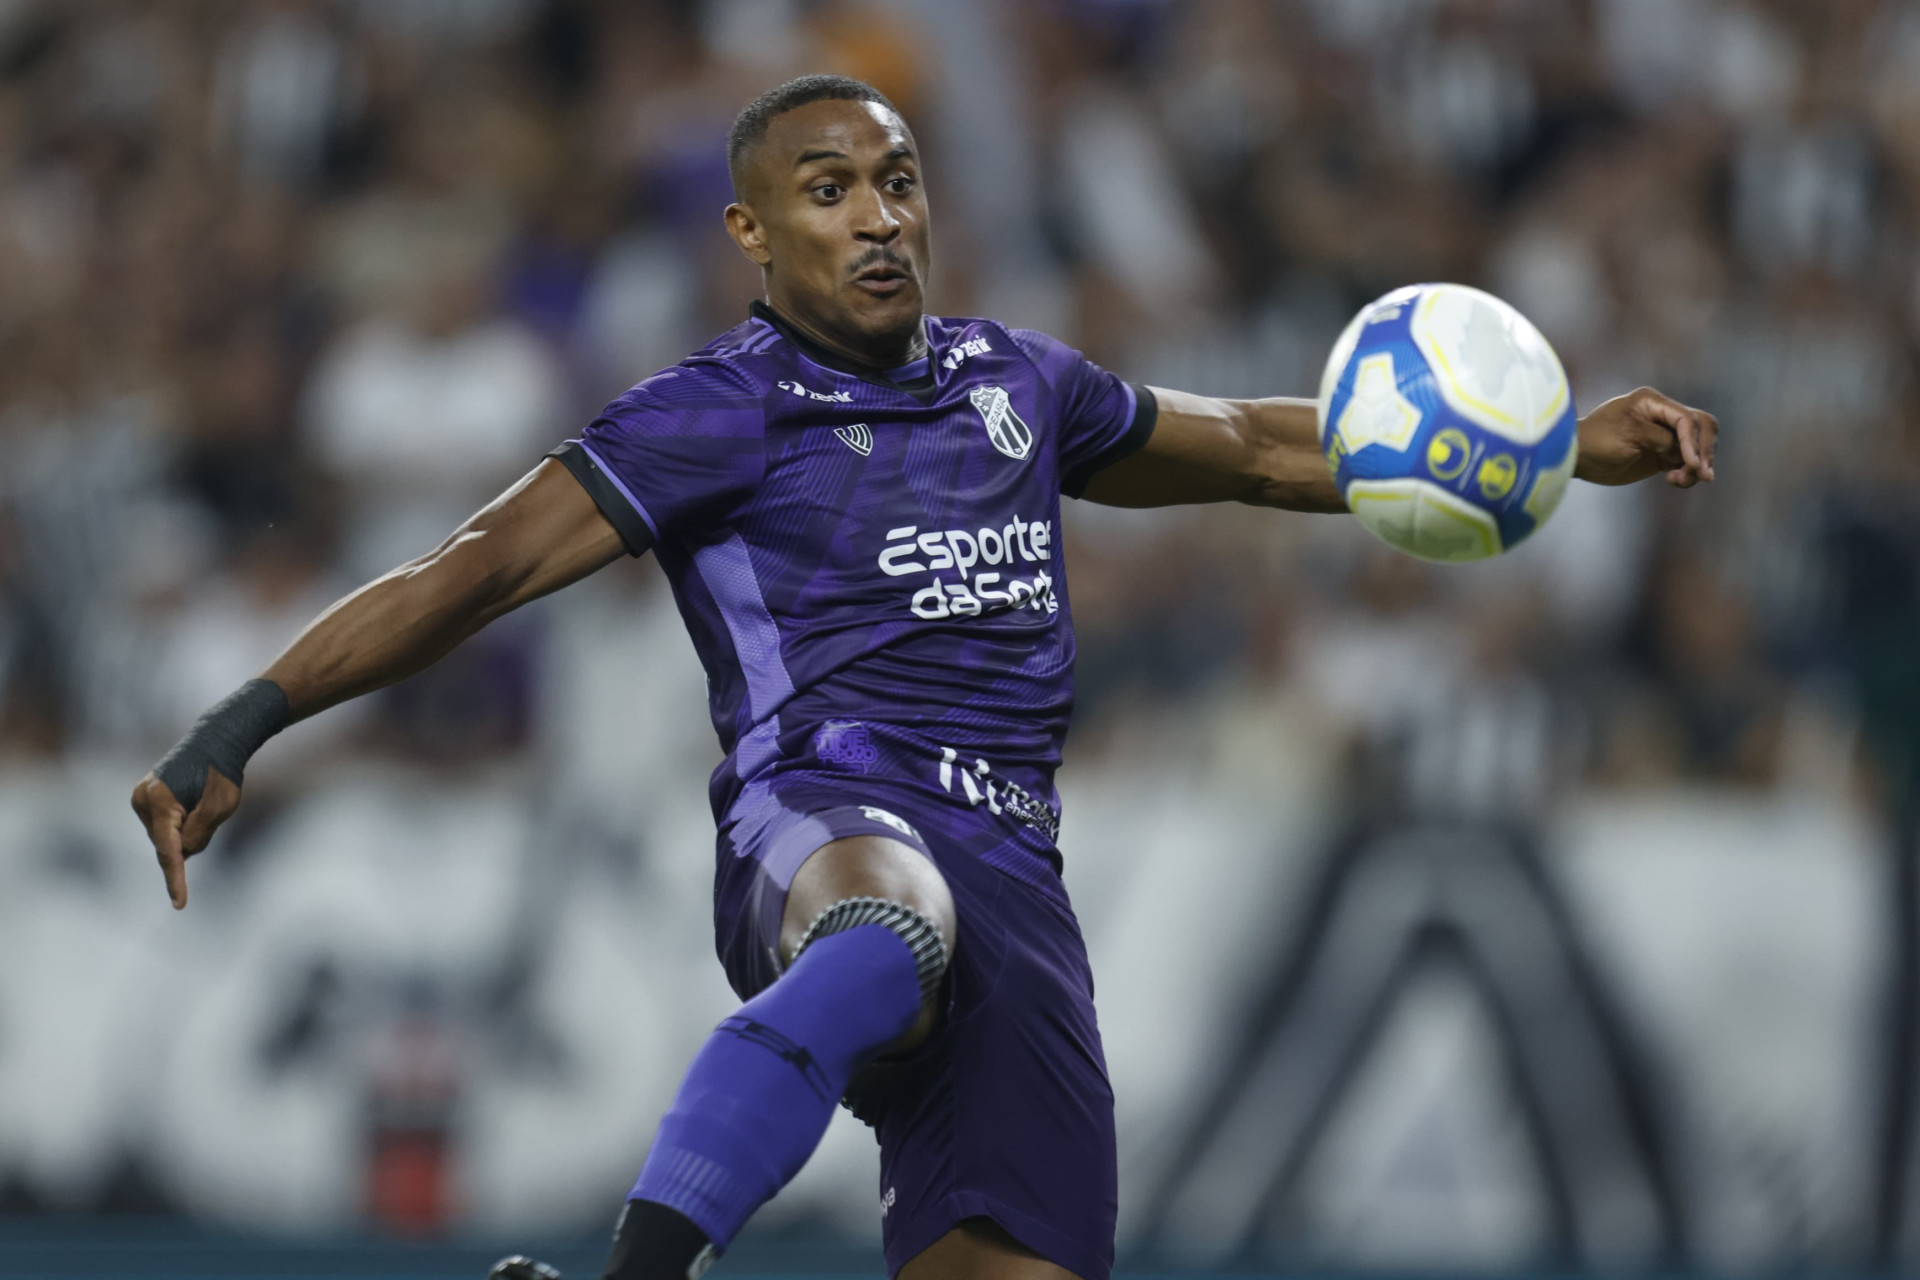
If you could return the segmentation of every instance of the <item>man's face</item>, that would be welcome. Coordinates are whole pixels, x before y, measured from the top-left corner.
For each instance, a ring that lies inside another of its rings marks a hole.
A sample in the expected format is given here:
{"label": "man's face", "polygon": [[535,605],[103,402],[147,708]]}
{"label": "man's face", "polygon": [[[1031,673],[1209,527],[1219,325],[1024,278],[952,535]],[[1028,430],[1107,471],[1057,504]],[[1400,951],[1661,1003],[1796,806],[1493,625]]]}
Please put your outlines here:
{"label": "man's face", "polygon": [[767,269],[769,299],[776,308],[832,344],[885,359],[917,338],[924,304],[923,285],[930,260],[929,219],[913,140],[898,115],[878,103],[823,99],[773,118],[765,138],[747,158],[741,201],[727,209],[728,229],[749,257]]}

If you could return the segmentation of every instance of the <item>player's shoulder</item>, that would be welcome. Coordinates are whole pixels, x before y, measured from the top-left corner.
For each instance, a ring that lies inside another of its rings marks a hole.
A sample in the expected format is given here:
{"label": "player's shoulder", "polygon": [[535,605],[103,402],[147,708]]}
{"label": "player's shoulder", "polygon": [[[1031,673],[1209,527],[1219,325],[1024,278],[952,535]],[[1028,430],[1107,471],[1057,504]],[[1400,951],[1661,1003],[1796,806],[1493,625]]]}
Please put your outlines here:
{"label": "player's shoulder", "polygon": [[740,425],[760,422],[768,389],[778,377],[777,362],[767,355],[779,335],[762,321],[749,320],[714,339],[682,360],[641,380],[608,405],[603,416],[629,421],[662,416],[688,418],[711,425],[717,412]]}

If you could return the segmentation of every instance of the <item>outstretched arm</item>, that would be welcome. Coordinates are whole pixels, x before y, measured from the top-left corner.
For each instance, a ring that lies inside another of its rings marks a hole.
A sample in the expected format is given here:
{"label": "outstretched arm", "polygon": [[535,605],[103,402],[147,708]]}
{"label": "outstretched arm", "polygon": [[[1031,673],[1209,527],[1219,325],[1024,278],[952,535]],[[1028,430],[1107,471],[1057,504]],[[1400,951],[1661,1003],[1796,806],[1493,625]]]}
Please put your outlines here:
{"label": "outstretched arm", "polygon": [[[221,710],[208,717],[216,739],[262,737],[258,722],[267,719],[266,734],[352,697],[392,684],[429,666],[495,618],[592,573],[624,553],[624,543],[585,490],[559,463],[548,459],[428,553],[364,586],[326,610],[237,698],[236,723],[217,723]],[[240,802],[240,779],[199,763],[207,757],[188,740],[136,786],[132,802],[154,846],[176,909],[186,904],[185,858],[200,851]],[[192,761],[183,781],[179,760]],[[209,730],[205,719],[194,734]]]}
{"label": "outstretched arm", "polygon": [[[1310,512],[1337,512],[1346,510],[1319,447],[1315,401],[1301,399],[1226,400],[1152,387],[1160,408],[1152,436],[1141,450],[1091,477],[1082,496],[1112,506],[1142,507],[1230,501]],[[1670,484],[1684,488],[1712,478],[1718,423],[1712,414],[1683,405],[1648,387],[1602,403],[1579,423],[1576,477],[1609,486],[1630,483],[1664,472]]]}

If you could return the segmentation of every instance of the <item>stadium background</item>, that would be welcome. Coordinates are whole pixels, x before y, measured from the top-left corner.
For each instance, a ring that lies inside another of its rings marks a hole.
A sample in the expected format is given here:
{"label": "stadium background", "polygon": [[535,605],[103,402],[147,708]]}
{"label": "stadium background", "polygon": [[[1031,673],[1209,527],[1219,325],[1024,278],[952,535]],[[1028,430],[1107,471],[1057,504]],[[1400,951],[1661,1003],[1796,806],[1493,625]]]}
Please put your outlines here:
{"label": "stadium background", "polygon": [[[830,69],[868,77],[904,107],[924,147],[938,234],[933,309],[1044,327],[1130,377],[1209,393],[1306,395],[1344,318],[1386,287],[1429,278],[1476,282],[1515,301],[1557,344],[1584,407],[1645,381],[1718,411],[1728,431],[1713,489],[1575,490],[1547,532],[1499,564],[1437,571],[1386,552],[1349,522],[1233,509],[1124,513],[1066,504],[1082,702],[1065,772],[1067,880],[1086,922],[1120,1106],[1124,1250],[1137,1266],[1424,1270],[1886,1268],[1920,1263],[1914,1148],[1920,941],[1915,809],[1920,763],[1920,6],[1900,0],[817,0],[0,1],[0,1274],[474,1273],[493,1243],[600,1239],[692,1048],[731,1002],[711,953],[704,684],[654,565],[624,564],[495,627],[424,678],[290,731],[255,763],[242,815],[193,869],[193,909],[174,917],[125,797],[149,761],[335,594],[423,549],[628,384],[736,321],[758,283],[721,232],[724,128],[746,98],[793,72]],[[877,1168],[866,1133],[845,1116],[730,1269],[872,1267]]]}

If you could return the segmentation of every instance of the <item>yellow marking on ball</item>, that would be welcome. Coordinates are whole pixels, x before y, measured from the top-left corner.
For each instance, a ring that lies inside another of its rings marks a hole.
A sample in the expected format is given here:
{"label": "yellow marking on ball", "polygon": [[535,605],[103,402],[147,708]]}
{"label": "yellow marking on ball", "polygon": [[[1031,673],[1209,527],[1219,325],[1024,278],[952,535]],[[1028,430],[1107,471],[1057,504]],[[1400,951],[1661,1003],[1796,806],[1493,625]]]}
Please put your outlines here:
{"label": "yellow marking on ball", "polygon": [[1465,433],[1456,428],[1449,427],[1438,432],[1430,443],[1427,453],[1428,469],[1435,478],[1444,482],[1450,482],[1458,478],[1467,466],[1471,452],[1471,445]]}
{"label": "yellow marking on ball", "polygon": [[1481,493],[1490,500],[1498,500],[1505,497],[1512,489],[1518,474],[1517,463],[1511,455],[1503,453],[1486,458],[1478,470],[1476,479]]}

